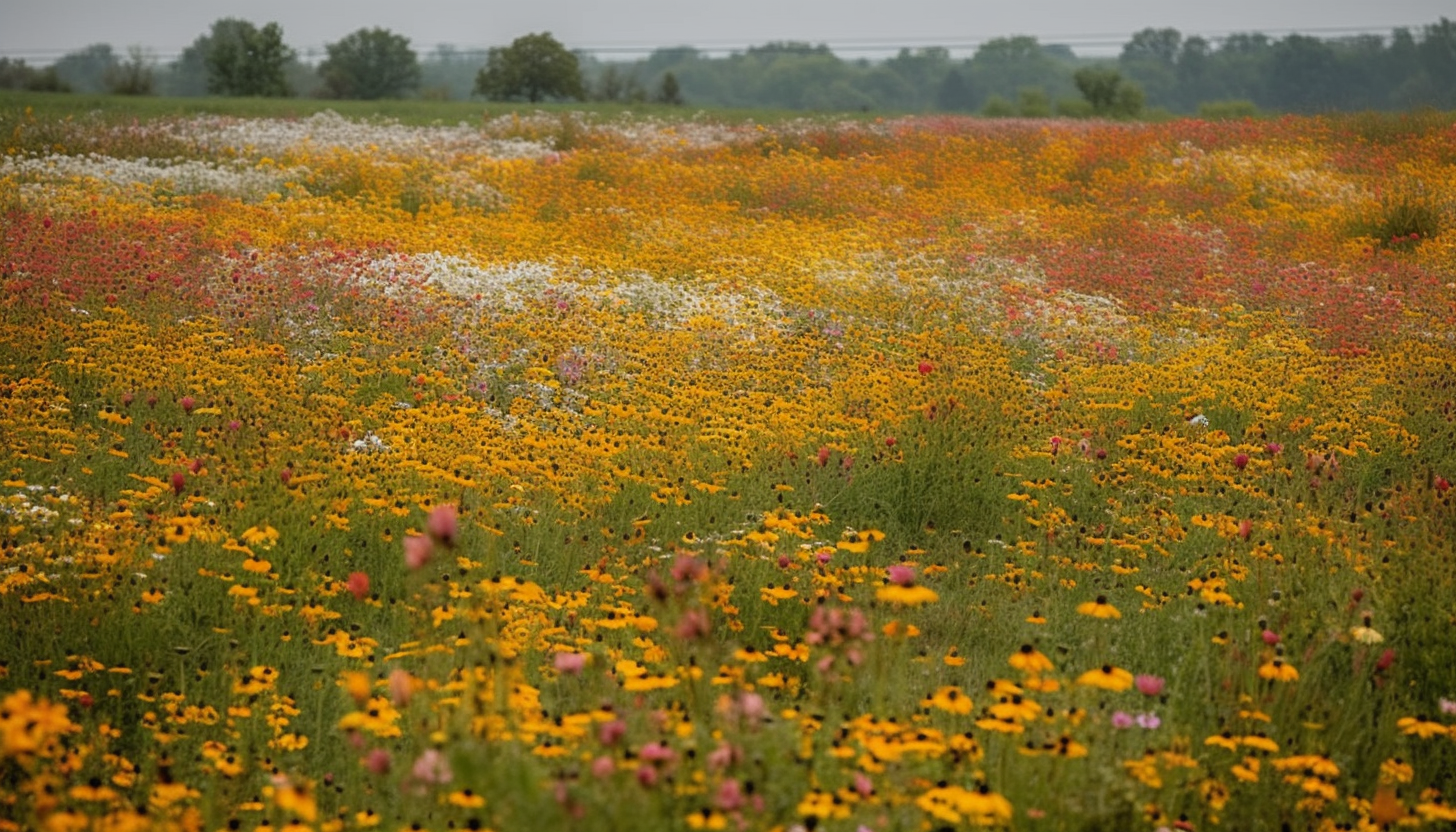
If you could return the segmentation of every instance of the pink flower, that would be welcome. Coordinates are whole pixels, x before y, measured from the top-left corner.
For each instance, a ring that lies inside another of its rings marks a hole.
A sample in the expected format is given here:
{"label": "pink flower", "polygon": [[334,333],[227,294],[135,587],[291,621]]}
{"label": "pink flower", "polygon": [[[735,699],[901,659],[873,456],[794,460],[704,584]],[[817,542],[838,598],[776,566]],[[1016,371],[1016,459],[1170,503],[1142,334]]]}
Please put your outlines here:
{"label": "pink flower", "polygon": [[435,508],[430,514],[426,521],[426,530],[430,537],[447,547],[454,547],[458,534],[458,512],[454,504],[443,504]]}
{"label": "pink flower", "polygon": [[370,581],[369,577],[366,573],[359,571],[355,571],[350,573],[347,579],[347,587],[350,593],[358,600],[362,600],[368,595],[370,587]]}
{"label": "pink flower", "polygon": [[736,779],[728,779],[721,784],[714,799],[715,804],[721,811],[731,812],[741,808],[745,802],[745,796],[742,788]]}
{"label": "pink flower", "polygon": [[1439,709],[1443,715],[1456,715],[1456,701],[1442,697],[1438,702]]}
{"label": "pink flower", "polygon": [[1279,635],[1271,630],[1264,629],[1261,636],[1264,643],[1271,646],[1277,644],[1281,639]]}
{"label": "pink flower", "polygon": [[817,462],[820,467],[826,466],[829,459],[831,451],[827,446],[822,446],[818,449],[816,457]]}
{"label": "pink flower", "polygon": [[862,798],[871,796],[874,792],[874,787],[871,778],[862,772],[856,771],[854,775],[852,784],[854,789]]}
{"label": "pink flower", "polygon": [[576,675],[581,673],[587,662],[586,654],[575,652],[559,652],[554,655],[553,663],[554,667],[558,672],[569,675]]}
{"label": "pink flower", "polygon": [[1245,469],[1249,462],[1249,456],[1245,453],[1239,453],[1234,456],[1233,461],[1235,468],[1241,471]]}
{"label": "pink flower", "polygon": [[430,538],[417,535],[407,535],[403,542],[405,562],[408,568],[413,571],[418,571],[431,559],[433,544]]}
{"label": "pink flower", "polygon": [[180,472],[174,472],[171,476],[171,485],[176,495],[181,495],[185,489],[185,485],[186,479],[184,474]]}
{"label": "pink flower", "polygon": [[915,581],[915,572],[913,567],[900,564],[896,564],[887,568],[887,575],[890,582],[899,586],[906,587],[913,585]]}
{"label": "pink flower", "polygon": [[1142,728],[1150,730],[1158,728],[1161,724],[1160,718],[1155,713],[1140,713],[1136,718],[1137,724]]}
{"label": "pink flower", "polygon": [[614,745],[620,741],[626,733],[627,727],[626,722],[618,718],[604,723],[598,729],[599,740],[603,745],[610,746]]}
{"label": "pink flower", "polygon": [[284,486],[288,486],[293,475],[292,467],[286,467],[280,473],[280,480]]}
{"label": "pink flower", "polygon": [[675,560],[671,570],[674,579],[680,583],[699,582],[707,578],[709,570],[707,566],[701,559],[681,553]]}
{"label": "pink flower", "polygon": [[753,692],[744,692],[739,695],[739,699],[737,704],[739,712],[747,722],[760,722],[767,718],[768,710],[767,706],[762,696]]}
{"label": "pink flower", "polygon": [[660,742],[652,742],[643,746],[639,753],[639,758],[650,763],[667,763],[675,760],[676,752],[668,746]]}
{"label": "pink flower", "polygon": [[615,770],[615,764],[613,760],[610,756],[603,755],[596,758],[592,761],[590,769],[593,776],[599,779],[604,779],[612,774]]}
{"label": "pink flower", "polygon": [[1147,696],[1152,697],[1157,696],[1162,693],[1165,687],[1165,679],[1159,676],[1142,674],[1136,676],[1134,681],[1136,687],[1139,692]]}
{"label": "pink flower", "polygon": [[707,636],[712,628],[707,615],[703,610],[694,607],[684,612],[674,631],[677,637],[686,641],[693,641]]}
{"label": "pink flower", "polygon": [[442,785],[450,783],[453,779],[453,773],[448,761],[442,753],[435,749],[428,749],[416,760],[412,767],[411,772],[412,778],[422,784],[433,785]]}
{"label": "pink flower", "polygon": [[1119,710],[1113,713],[1111,717],[1111,723],[1114,728],[1120,730],[1132,727],[1135,723],[1134,717],[1126,712]]}
{"label": "pink flower", "polygon": [[706,764],[710,770],[725,770],[742,757],[742,751],[732,744],[722,743],[707,755]]}
{"label": "pink flower", "polygon": [[1264,450],[1271,455],[1277,455],[1281,453],[1283,449],[1283,444],[1275,442],[1266,443]]}
{"label": "pink flower", "polygon": [[196,405],[195,399],[190,396],[184,396],[180,401],[180,405],[186,414],[187,412],[189,415]]}
{"label": "pink flower", "polygon": [[377,776],[382,776],[390,771],[392,763],[389,753],[383,749],[376,748],[370,751],[363,761],[363,765],[368,771]]}

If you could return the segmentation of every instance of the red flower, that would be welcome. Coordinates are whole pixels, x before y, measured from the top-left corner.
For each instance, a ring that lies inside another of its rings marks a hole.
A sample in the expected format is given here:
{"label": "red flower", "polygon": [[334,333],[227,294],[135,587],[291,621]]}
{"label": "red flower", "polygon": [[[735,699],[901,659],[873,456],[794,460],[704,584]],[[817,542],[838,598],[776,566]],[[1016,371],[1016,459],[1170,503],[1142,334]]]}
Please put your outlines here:
{"label": "red flower", "polygon": [[934,370],[934,366],[928,362],[923,361],[918,364],[918,373],[923,376],[930,374]]}
{"label": "red flower", "polygon": [[174,472],[171,476],[171,484],[175,494],[181,495],[185,488],[186,478],[182,472]]}
{"label": "red flower", "polygon": [[1375,665],[1376,672],[1383,672],[1389,668],[1393,663],[1396,656],[1395,651],[1391,648],[1387,648],[1381,654]]}
{"label": "red flower", "polygon": [[1233,463],[1236,468],[1241,471],[1245,469],[1249,461],[1249,456],[1245,453],[1238,453],[1233,459]]}
{"label": "red flower", "polygon": [[368,595],[370,587],[370,581],[369,577],[365,572],[355,571],[350,573],[347,579],[347,587],[350,592],[356,599],[361,600]]}

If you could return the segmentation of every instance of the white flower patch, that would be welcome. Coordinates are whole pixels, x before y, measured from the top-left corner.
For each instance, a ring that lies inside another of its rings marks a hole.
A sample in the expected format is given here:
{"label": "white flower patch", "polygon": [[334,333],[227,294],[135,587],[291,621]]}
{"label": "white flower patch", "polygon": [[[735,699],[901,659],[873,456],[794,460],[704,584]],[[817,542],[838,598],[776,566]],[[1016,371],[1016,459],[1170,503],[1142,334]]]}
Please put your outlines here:
{"label": "white flower patch", "polygon": [[[364,273],[384,278],[377,284],[387,295],[405,291],[417,282],[473,302],[482,314],[517,313],[546,304],[564,311],[580,304],[643,316],[651,326],[680,327],[696,319],[711,319],[724,326],[780,329],[784,326],[785,312],[777,296],[767,289],[732,292],[717,291],[715,286],[657,279],[645,273],[600,273],[584,270],[565,274],[552,264],[525,261],[501,266],[481,266],[461,257],[436,253],[376,260]],[[414,273],[423,280],[408,279]]]}
{"label": "white flower patch", "polygon": [[539,158],[552,152],[545,144],[521,139],[492,137],[480,128],[463,123],[455,125],[408,126],[392,120],[352,120],[327,110],[301,119],[248,119],[220,116],[202,116],[156,123],[153,128],[175,139],[195,145],[208,152],[230,151],[249,156],[280,156],[297,152],[315,152],[338,149],[360,152],[377,152],[445,158],[465,154],[481,155],[497,159]]}
{"label": "white flower patch", "polygon": [[351,450],[356,453],[387,453],[393,449],[379,437],[371,431],[361,438],[353,441],[350,446]]}
{"label": "white flower patch", "polygon": [[79,155],[50,154],[42,156],[13,156],[0,159],[0,177],[14,177],[24,183],[58,185],[78,182],[102,183],[121,193],[139,187],[150,189],[161,188],[180,194],[214,193],[256,200],[283,189],[286,183],[302,177],[307,172],[300,169],[256,166],[242,160],[227,162],[202,161],[189,159],[123,159],[97,154]]}

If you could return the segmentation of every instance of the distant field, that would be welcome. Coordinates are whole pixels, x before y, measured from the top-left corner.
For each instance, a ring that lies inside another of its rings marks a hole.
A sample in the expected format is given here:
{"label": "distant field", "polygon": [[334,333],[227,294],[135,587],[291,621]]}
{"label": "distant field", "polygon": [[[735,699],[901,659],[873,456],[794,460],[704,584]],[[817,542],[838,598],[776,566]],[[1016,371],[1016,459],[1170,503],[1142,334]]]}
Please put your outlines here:
{"label": "distant field", "polygon": [[[152,118],[206,114],[248,118],[300,118],[328,109],[350,118],[385,118],[411,125],[470,123],[478,123],[482,118],[504,114],[587,112],[604,117],[615,117],[630,113],[671,119],[712,118],[731,122],[772,121],[815,116],[804,112],[764,110],[702,110],[688,106],[678,107],[655,104],[565,103],[515,104],[479,101],[390,100],[368,101],[297,98],[233,98],[229,97],[179,98],[0,91],[0,112],[31,108],[37,117],[48,118],[83,117],[98,113],[108,118]],[[843,117],[863,120],[865,114],[855,113]]]}
{"label": "distant field", "polygon": [[0,623],[15,635],[0,641],[0,830],[942,830],[1315,830],[1449,827],[1456,810],[1456,158],[1456,119],[1440,113],[1145,124],[934,117],[854,118],[449,103],[142,99],[3,94],[0,107]]}

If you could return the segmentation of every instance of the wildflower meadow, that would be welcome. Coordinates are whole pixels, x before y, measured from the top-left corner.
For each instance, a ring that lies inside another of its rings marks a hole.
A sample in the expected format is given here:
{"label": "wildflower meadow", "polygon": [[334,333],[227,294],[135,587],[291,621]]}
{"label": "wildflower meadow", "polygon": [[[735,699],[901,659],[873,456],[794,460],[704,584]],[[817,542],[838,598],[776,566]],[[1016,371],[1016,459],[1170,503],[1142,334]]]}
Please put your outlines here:
{"label": "wildflower meadow", "polygon": [[1447,828],[1456,818],[1456,118],[1434,113],[1145,124],[935,117],[754,122],[559,113],[501,114],[450,126],[339,117],[52,117],[14,110],[0,130],[0,438],[0,832],[407,830],[1292,830]]}

